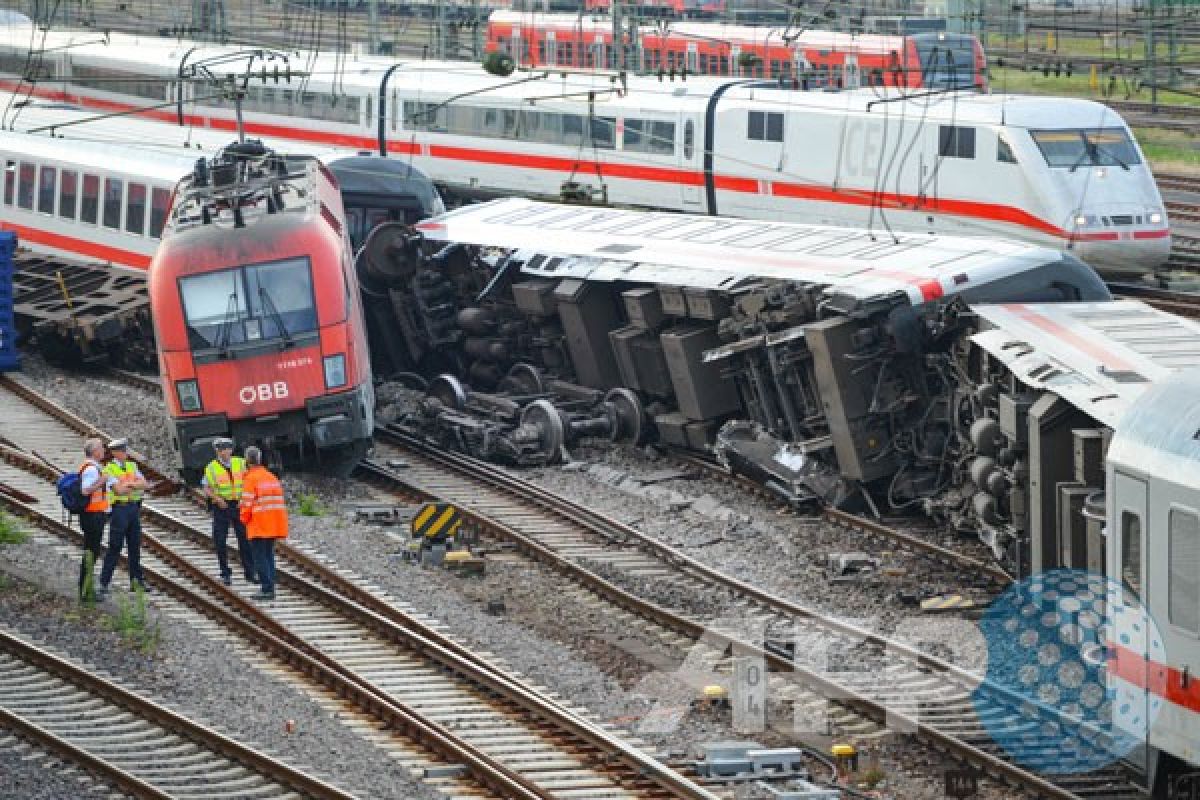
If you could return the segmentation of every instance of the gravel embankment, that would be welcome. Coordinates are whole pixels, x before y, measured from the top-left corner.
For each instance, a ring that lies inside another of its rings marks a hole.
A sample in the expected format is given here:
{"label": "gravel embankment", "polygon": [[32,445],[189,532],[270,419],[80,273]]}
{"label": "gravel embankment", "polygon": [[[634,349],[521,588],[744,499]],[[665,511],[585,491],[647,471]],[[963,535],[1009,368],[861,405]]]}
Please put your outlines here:
{"label": "gravel embankment", "polygon": [[[471,579],[410,565],[398,558],[402,540],[391,531],[351,519],[352,505],[374,499],[361,485],[315,476],[288,476],[289,493],[314,493],[331,511],[323,517],[291,516],[294,541],[321,550],[346,569],[373,579],[396,597],[445,622],[462,641],[494,653],[526,675],[550,687],[572,704],[588,706],[601,718],[632,727],[657,705],[687,707],[695,696],[694,688],[682,687],[674,674],[678,654],[635,628],[611,618],[604,608],[578,602],[572,587],[544,569],[515,559],[490,559],[486,576]],[[590,463],[584,469],[555,467],[522,472],[523,476],[619,517],[733,574],[796,600],[851,617],[866,617],[871,626],[901,617],[891,596],[904,587],[938,586],[922,559],[894,551],[884,559],[890,571],[861,583],[831,584],[822,571],[827,551],[872,550],[859,541],[847,546],[845,533],[812,519],[782,514],[734,488],[708,478],[653,483],[660,491],[644,492],[628,477],[672,467],[670,461],[650,461],[642,451],[581,449],[573,455]],[[136,390],[118,386],[90,393],[51,370],[34,363],[30,383],[108,429],[123,426],[135,433],[137,446],[158,463],[167,455],[162,411]],[[889,790],[898,798],[942,797],[940,774],[944,760],[900,736],[865,744],[890,779]],[[659,752],[693,755],[699,742],[751,737],[770,746],[794,742],[784,710],[772,709],[772,720],[784,733],[741,735],[730,731],[728,712],[691,709],[673,732],[642,735]],[[505,613],[490,616],[486,606],[502,600]],[[958,585],[949,574],[940,578],[947,587]],[[982,796],[1011,797],[1011,792],[989,792]]]}

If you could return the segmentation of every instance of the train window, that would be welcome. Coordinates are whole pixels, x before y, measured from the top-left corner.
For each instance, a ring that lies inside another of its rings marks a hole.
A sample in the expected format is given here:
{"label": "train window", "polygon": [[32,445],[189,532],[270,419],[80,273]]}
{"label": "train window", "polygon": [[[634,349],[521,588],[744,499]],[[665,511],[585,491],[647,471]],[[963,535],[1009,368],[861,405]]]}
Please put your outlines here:
{"label": "train window", "polygon": [[1030,133],[1050,167],[1074,169],[1083,166],[1127,166],[1137,164],[1141,161],[1136,149],[1127,132],[1122,127],[1090,130],[1031,130]]}
{"label": "train window", "polygon": [[648,120],[626,119],[624,125],[624,149],[628,151],[670,155],[674,153],[675,123]]}
{"label": "train window", "polygon": [[103,202],[103,214],[102,221],[104,226],[116,229],[120,229],[121,208],[124,185],[122,179],[106,178]]}
{"label": "train window", "polygon": [[609,117],[590,117],[589,145],[596,148],[615,149],[615,135],[616,119]]}
{"label": "train window", "polygon": [[17,203],[20,208],[31,210],[33,209],[34,186],[35,176],[35,165],[25,162],[21,162],[19,170],[17,193]]}
{"label": "train window", "polygon": [[562,133],[562,143],[566,145],[578,145],[583,143],[584,132],[583,116],[572,114],[562,114],[560,121]]}
{"label": "train window", "polygon": [[5,164],[4,181],[4,205],[13,205],[15,193],[15,186],[17,178],[17,162],[13,160],[6,160]]}
{"label": "train window", "polygon": [[1010,145],[1003,136],[998,134],[997,139],[997,161],[1004,163],[1018,163]]}
{"label": "train window", "polygon": [[170,190],[155,187],[152,191],[152,198],[150,220],[150,237],[160,238],[167,219],[170,202]]}
{"label": "train window", "polygon": [[1171,624],[1193,634],[1200,635],[1200,519],[1192,512],[1172,509],[1169,515],[1168,596],[1169,619]]}
{"label": "train window", "polygon": [[53,214],[56,189],[57,168],[42,166],[40,169],[38,191],[38,211],[47,214]]}
{"label": "train window", "polygon": [[145,232],[147,190],[145,184],[135,183],[129,183],[126,202],[126,219],[125,228],[128,232],[141,235]]}
{"label": "train window", "polygon": [[748,115],[747,139],[758,141],[772,141],[783,142],[784,117],[782,113],[776,112],[768,112],[750,111]]}
{"label": "train window", "polygon": [[1141,568],[1142,562],[1141,521],[1139,516],[1129,511],[1123,511],[1121,518],[1121,576],[1123,584],[1137,599],[1141,597]]}
{"label": "train window", "polygon": [[694,149],[694,123],[691,119],[685,121],[683,146],[684,148],[684,157],[689,160],[693,157]]}
{"label": "train window", "polygon": [[969,127],[942,125],[939,129],[939,156],[944,157],[967,158],[972,160],[975,156],[975,128]]}
{"label": "train window", "polygon": [[191,348],[196,351],[296,338],[316,331],[317,319],[310,265],[306,256],[187,277],[180,279],[180,292]]}
{"label": "train window", "polygon": [[100,181],[98,175],[84,174],[82,188],[82,197],[80,213],[80,220],[87,223],[96,224],[98,220],[99,194]]}
{"label": "train window", "polygon": [[58,212],[59,216],[70,219],[74,219],[77,213],[78,193],[78,172],[71,170],[63,170],[61,175]]}

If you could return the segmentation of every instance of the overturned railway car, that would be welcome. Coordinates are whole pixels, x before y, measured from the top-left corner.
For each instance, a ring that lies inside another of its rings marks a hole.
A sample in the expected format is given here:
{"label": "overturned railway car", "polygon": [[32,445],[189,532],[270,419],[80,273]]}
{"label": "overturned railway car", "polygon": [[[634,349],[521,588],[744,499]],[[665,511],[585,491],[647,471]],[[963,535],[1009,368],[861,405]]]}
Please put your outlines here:
{"label": "overturned railway car", "polygon": [[581,208],[508,200],[460,209],[417,226],[427,242],[402,229],[379,229],[368,249],[394,277],[393,305],[408,312],[399,324],[415,371],[453,370],[432,378],[411,419],[424,433],[484,455],[524,463],[552,462],[579,437],[600,436],[710,450],[730,468],[758,479],[789,500],[925,513],[985,542],[1014,577],[1068,567],[1108,575],[1168,630],[1164,650],[1124,631],[1114,598],[1112,632],[1123,643],[1098,656],[1107,664],[1109,684],[1148,708],[1163,708],[1151,725],[1134,731],[1146,744],[1135,753],[1155,797],[1163,797],[1169,777],[1196,768],[1200,686],[1191,676],[1200,666],[1200,492],[1192,476],[1199,464],[1200,324],[1131,300],[1114,300],[1093,271],[1061,251],[1003,242],[924,236],[883,237],[835,228]]}
{"label": "overturned railway car", "polygon": [[[411,370],[436,375],[427,412],[451,441],[496,443],[508,435],[515,461],[554,460],[576,431],[643,438],[715,452],[728,466],[758,478],[791,500],[921,510],[983,539],[1014,575],[1058,565],[1087,567],[1104,561],[1084,522],[1088,495],[1103,489],[1104,450],[1118,419],[1150,382],[1200,361],[1199,325],[1131,301],[1114,302],[1096,273],[1068,254],[1023,244],[949,237],[883,236],[834,228],[551,205],[513,199],[464,208],[416,226],[428,243],[397,227],[380,229],[367,247],[377,274],[392,274],[391,296]],[[566,397],[557,420],[515,407],[484,436],[472,408],[496,409],[498,396],[543,398],[547,394]],[[596,392],[587,413],[567,385]],[[632,415],[628,396],[606,397],[615,388],[631,392],[641,405]],[[1075,532],[1063,539],[1058,528],[1069,516]]]}

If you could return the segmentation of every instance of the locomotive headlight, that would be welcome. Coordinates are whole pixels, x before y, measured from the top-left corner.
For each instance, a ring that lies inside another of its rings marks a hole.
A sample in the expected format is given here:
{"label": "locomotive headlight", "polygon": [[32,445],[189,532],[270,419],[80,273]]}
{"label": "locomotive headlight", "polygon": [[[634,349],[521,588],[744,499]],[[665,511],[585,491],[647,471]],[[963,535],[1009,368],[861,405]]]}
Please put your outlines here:
{"label": "locomotive headlight", "polygon": [[1074,224],[1078,227],[1085,227],[1088,222],[1087,216],[1081,214],[1076,216],[1074,220]]}
{"label": "locomotive headlight", "polygon": [[346,385],[345,354],[338,354],[331,356],[326,356],[323,360],[324,374],[326,387],[331,389],[340,387]]}
{"label": "locomotive headlight", "polygon": [[196,412],[201,410],[201,402],[198,388],[198,384],[196,380],[176,381],[176,389],[181,409],[187,412]]}
{"label": "locomotive headlight", "polygon": [[1163,217],[1162,213],[1157,211],[1153,211],[1148,215],[1147,219],[1150,224],[1161,224],[1163,221]]}

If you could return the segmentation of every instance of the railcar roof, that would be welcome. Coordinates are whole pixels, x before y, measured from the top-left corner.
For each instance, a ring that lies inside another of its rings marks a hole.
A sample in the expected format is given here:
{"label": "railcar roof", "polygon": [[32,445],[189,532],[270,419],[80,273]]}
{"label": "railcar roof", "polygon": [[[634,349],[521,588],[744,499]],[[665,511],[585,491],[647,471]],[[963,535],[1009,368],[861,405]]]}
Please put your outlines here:
{"label": "railcar roof", "polygon": [[[1104,105],[1083,99],[955,92],[927,96],[919,90],[906,100],[899,90],[879,88],[837,91],[773,89],[770,81],[752,81],[753,85],[728,90],[721,104],[754,100],[757,104],[774,103],[782,109],[808,109],[837,114],[855,111],[877,114],[892,121],[918,118],[954,121],[959,124],[988,124],[1051,129],[1121,126],[1120,116]],[[554,107],[563,95],[572,95],[572,101],[583,102],[588,91],[597,91],[598,110],[618,99],[601,91],[613,85],[605,74],[556,73],[552,69],[538,70],[550,78],[523,82],[524,72],[503,79],[489,75],[475,62],[401,61],[379,56],[290,53],[291,68],[312,73],[306,82],[296,78],[289,84],[267,82],[275,88],[327,92],[335,82],[341,91],[374,94],[386,70],[399,63],[391,85],[424,91],[437,98],[470,93],[506,102],[527,103],[532,96],[543,107]],[[43,47],[69,47],[73,58],[82,60],[99,55],[114,66],[173,77],[185,54],[191,64],[209,57],[249,52],[244,48],[153,37],[111,34],[106,39],[93,32],[50,32]],[[667,112],[703,110],[712,92],[732,79],[699,75],[673,81],[652,76],[629,76],[627,97],[620,104]],[[0,26],[0,39],[13,47],[28,48],[31,34],[29,26]]]}
{"label": "railcar roof", "polygon": [[966,292],[1032,268],[1060,262],[1062,255],[1050,249],[1010,241],[913,234],[889,235],[836,227],[734,219],[712,216],[605,209],[508,199],[459,209],[416,225],[429,239],[512,249],[545,256],[535,264],[531,259],[522,270],[551,277],[574,277],[610,281],[631,281],[728,290],[764,280],[807,282],[826,287],[826,292],[861,304],[902,293],[915,304],[956,292]]}
{"label": "railcar roof", "polygon": [[1148,387],[1141,397],[1118,422],[1106,458],[1119,467],[1123,466],[1156,479],[1165,480],[1195,489],[1200,487],[1200,406],[1196,401],[1200,393],[1200,368],[1177,371]]}
{"label": "railcar roof", "polygon": [[1055,392],[1080,409],[1111,426],[1138,403],[1150,385],[1181,370],[1200,367],[1200,321],[1178,317],[1134,300],[1100,303],[976,305],[972,309],[996,328],[974,335],[974,341],[998,359],[1025,382]]}
{"label": "railcar roof", "polygon": [[129,147],[105,143],[53,138],[44,134],[32,134],[0,130],[0,151],[9,156],[22,155],[55,160],[72,164],[81,169],[91,169],[104,173],[116,173],[156,180],[172,184],[191,171],[195,158],[173,153],[136,150]]}

